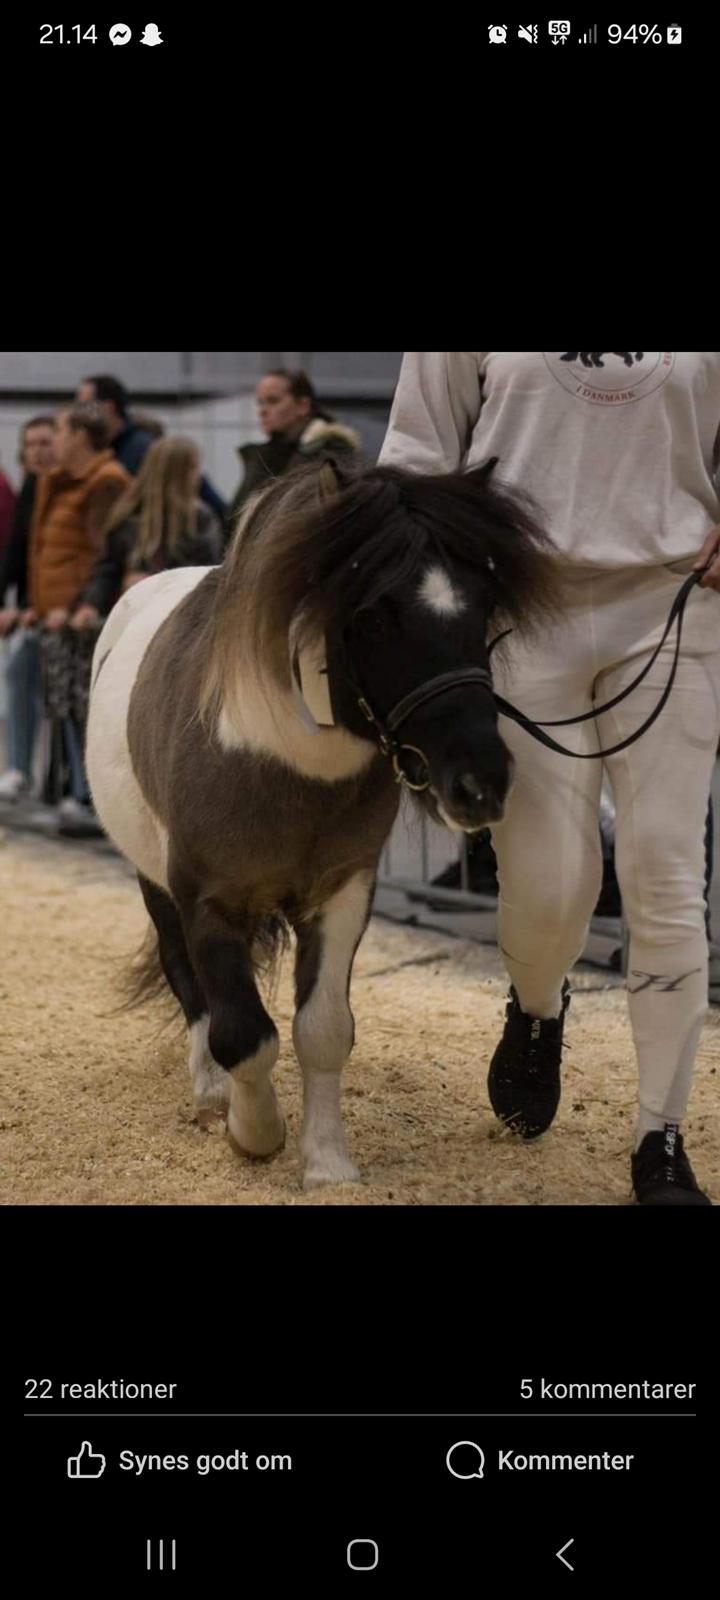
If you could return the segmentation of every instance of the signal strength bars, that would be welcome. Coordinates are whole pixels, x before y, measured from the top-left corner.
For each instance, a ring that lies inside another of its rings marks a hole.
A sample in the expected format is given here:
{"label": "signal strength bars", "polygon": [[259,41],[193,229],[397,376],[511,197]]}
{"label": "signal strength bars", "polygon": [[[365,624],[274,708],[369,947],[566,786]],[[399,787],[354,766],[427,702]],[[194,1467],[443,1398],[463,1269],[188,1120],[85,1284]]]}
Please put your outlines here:
{"label": "signal strength bars", "polygon": [[597,23],[579,37],[578,43],[582,45],[587,44],[597,44]]}

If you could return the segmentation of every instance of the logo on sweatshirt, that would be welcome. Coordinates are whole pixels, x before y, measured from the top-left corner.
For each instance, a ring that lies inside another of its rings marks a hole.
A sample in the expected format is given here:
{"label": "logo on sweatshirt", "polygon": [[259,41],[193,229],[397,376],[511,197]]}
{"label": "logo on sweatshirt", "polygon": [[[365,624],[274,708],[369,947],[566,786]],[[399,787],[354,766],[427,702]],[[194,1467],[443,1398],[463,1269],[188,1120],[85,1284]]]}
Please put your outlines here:
{"label": "logo on sweatshirt", "polygon": [[590,353],[567,352],[563,353],[543,353],[545,362],[556,381],[577,398],[595,404],[607,406],[627,404],[644,398],[662,386],[671,375],[675,361],[675,353],[598,352]]}

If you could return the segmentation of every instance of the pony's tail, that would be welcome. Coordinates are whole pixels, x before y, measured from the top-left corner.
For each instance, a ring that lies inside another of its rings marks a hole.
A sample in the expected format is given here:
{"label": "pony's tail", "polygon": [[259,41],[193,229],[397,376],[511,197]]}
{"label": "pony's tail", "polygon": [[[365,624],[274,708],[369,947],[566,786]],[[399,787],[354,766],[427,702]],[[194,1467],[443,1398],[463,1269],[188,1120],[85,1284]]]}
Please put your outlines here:
{"label": "pony's tail", "polygon": [[[169,1014],[168,1021],[181,1016],[181,1009],[162,969],[155,926],[150,921],[144,940],[131,965],[118,972],[116,982],[120,995],[120,1003],[109,1015],[116,1016],[139,1008],[147,1003],[164,1003]],[[282,958],[291,943],[288,924],[282,916],[267,915],[258,919],[252,930],[250,941],[254,976],[265,992],[269,1004],[273,1003],[277,993]]]}
{"label": "pony's tail", "polygon": [[270,1006],[275,1002],[279,983],[282,959],[290,944],[290,935],[287,921],[281,916],[268,914],[260,919],[253,930],[251,945],[253,968],[256,980],[263,991],[266,1002]]}
{"label": "pony's tail", "polygon": [[165,1002],[174,1014],[180,1009],[161,967],[156,929],[150,921],[143,942],[131,965],[118,974],[117,985],[121,995],[120,1003],[112,1014],[116,1015],[137,1009],[148,1002]]}

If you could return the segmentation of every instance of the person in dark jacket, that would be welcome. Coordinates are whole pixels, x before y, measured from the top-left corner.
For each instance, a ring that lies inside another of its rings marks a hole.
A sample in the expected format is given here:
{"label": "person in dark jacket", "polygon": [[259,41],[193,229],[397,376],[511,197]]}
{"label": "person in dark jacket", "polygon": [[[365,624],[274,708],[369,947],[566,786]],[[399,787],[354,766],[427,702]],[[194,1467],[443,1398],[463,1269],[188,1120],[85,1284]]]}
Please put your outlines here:
{"label": "person in dark jacket", "polygon": [[256,399],[259,420],[268,440],[262,444],[252,443],[239,448],[238,452],[243,468],[243,477],[230,509],[227,528],[231,534],[239,514],[251,497],[294,466],[311,457],[336,457],[344,461],[361,460],[362,440],[356,431],[338,422],[321,406],[311,381],[302,370],[276,369],[265,375],[257,386]]}
{"label": "person in dark jacket", "polygon": [[[15,505],[13,521],[7,545],[0,559],[0,603],[4,606],[0,612],[0,632],[5,633],[19,621],[20,614],[28,605],[28,545],[37,477],[54,465],[53,443],[54,433],[54,418],[48,415],[31,418],[21,429],[18,459],[24,473],[22,485]],[[9,607],[3,605],[11,588],[16,591],[16,605]]]}
{"label": "person in dark jacket", "polygon": [[0,469],[0,560],[4,555],[12,528],[17,498],[15,490],[4,472]]}
{"label": "person in dark jacket", "polygon": [[110,612],[125,589],[143,578],[170,568],[193,565],[215,565],[222,555],[222,528],[216,516],[197,498],[202,469],[199,452],[192,441],[178,436],[156,440],[146,455],[136,480],[111,512],[106,528],[105,546],[94,567],[70,623],[77,631],[96,626]]}
{"label": "person in dark jacket", "polygon": [[[77,400],[97,400],[107,419],[110,429],[111,444],[117,459],[133,477],[138,473],[147,452],[157,435],[157,424],[140,416],[130,417],[129,412],[129,395],[124,385],[111,375],[98,375],[83,379],[78,389]],[[227,512],[226,503],[206,477],[202,475],[199,490],[199,498],[208,505],[222,524]]]}
{"label": "person in dark jacket", "polygon": [[[53,444],[54,422],[52,416],[42,415],[30,419],[21,430],[19,457],[24,476],[16,504],[9,539],[0,564],[0,636],[10,639],[6,668],[8,699],[8,769],[0,778],[0,800],[15,801],[30,790],[36,732],[42,712],[40,685],[40,648],[36,631],[30,624],[28,573],[29,538],[38,478],[54,464]],[[14,595],[10,604],[6,603],[12,591]]]}

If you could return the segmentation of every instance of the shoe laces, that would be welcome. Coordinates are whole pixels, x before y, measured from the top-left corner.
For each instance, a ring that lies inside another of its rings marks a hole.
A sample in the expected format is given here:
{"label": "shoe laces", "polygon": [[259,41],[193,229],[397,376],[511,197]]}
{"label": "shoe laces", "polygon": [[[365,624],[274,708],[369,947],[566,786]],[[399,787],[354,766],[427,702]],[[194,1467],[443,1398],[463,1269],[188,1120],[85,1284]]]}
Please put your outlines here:
{"label": "shoe laces", "polygon": [[522,1011],[515,989],[511,988],[506,1013],[507,1020],[521,1033],[521,1042],[527,1065],[535,1070],[547,1065],[556,1068],[562,1051],[571,1048],[564,1042],[563,1033],[564,1019],[570,1003],[570,989],[567,981],[563,986],[561,1011],[559,1018],[543,1019],[530,1017]]}

